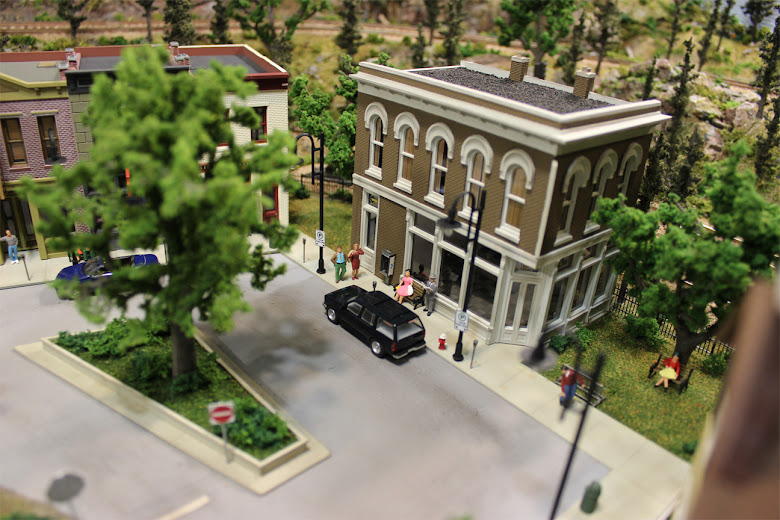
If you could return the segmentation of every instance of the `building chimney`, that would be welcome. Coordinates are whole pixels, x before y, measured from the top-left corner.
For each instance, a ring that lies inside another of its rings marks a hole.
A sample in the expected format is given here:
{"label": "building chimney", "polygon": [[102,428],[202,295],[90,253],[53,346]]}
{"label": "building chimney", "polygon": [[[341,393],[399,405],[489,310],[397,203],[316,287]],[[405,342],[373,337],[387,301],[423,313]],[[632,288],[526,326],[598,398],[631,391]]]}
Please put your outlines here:
{"label": "building chimney", "polygon": [[514,55],[511,59],[510,75],[509,76],[510,80],[518,82],[522,82],[529,68],[530,58],[524,56]]}
{"label": "building chimney", "polygon": [[174,57],[178,55],[179,53],[179,43],[175,41],[171,41],[170,43],[169,41],[169,49],[171,53]]}
{"label": "building chimney", "polygon": [[180,53],[174,56],[174,60],[176,65],[185,65],[189,67],[190,65],[190,58],[188,54],[182,53]]}
{"label": "building chimney", "polygon": [[576,72],[575,82],[573,92],[574,95],[582,98],[587,98],[594,85],[595,77],[595,73],[592,73],[589,67],[584,66],[581,71]]}
{"label": "building chimney", "polygon": [[78,70],[79,68],[79,56],[76,54],[72,54],[67,56],[68,70]]}

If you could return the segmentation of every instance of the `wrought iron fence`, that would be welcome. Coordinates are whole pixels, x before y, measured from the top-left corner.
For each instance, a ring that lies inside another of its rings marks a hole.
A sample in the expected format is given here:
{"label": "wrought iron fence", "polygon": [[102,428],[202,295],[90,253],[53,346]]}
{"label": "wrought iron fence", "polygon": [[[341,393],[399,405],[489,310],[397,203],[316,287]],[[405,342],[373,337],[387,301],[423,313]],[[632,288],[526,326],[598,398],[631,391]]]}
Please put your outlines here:
{"label": "wrought iron fence", "polygon": [[[620,277],[616,284],[611,303],[610,312],[618,314],[622,316],[629,315],[638,316],[638,302],[635,298],[624,294],[621,298],[620,291]],[[719,341],[713,338],[710,338],[697,346],[696,350],[703,354],[708,355],[722,352],[728,354],[735,350],[733,346]],[[664,317],[660,315],[659,330],[661,334],[673,340],[677,339],[673,325]]]}
{"label": "wrought iron fence", "polygon": [[[341,195],[347,193],[352,195],[352,181],[340,177],[330,176],[326,175],[324,181],[324,193],[330,196],[337,195]],[[320,185],[319,175],[316,175],[313,180],[311,172],[302,168],[291,173],[291,175],[307,189],[313,195],[319,193]]]}

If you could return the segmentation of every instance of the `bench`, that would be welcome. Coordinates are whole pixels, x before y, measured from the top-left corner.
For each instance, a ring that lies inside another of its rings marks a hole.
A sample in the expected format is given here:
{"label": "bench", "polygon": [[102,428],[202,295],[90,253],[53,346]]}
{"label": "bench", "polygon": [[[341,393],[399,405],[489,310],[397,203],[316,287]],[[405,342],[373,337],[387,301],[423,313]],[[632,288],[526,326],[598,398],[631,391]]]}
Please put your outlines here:
{"label": "bench", "polygon": [[[674,380],[670,380],[670,383],[678,385],[678,394],[680,394],[687,389],[691,377],[694,371],[693,367],[689,371],[687,377],[681,377],[685,372],[685,365],[681,363],[680,376]],[[647,378],[651,378],[655,374],[664,368],[662,363],[663,359],[663,353],[661,353],[656,361],[650,367]]]}
{"label": "bench", "polygon": [[[582,370],[575,371],[583,378],[583,384],[578,383],[575,395],[578,398],[587,403],[588,392],[591,380],[591,376]],[[595,407],[602,403],[606,398],[604,395],[604,388],[602,384],[597,382],[594,389],[593,400],[590,404]],[[563,364],[561,369],[568,370],[574,370],[574,367],[572,367],[567,364]],[[556,379],[556,383],[560,386],[561,378]]]}

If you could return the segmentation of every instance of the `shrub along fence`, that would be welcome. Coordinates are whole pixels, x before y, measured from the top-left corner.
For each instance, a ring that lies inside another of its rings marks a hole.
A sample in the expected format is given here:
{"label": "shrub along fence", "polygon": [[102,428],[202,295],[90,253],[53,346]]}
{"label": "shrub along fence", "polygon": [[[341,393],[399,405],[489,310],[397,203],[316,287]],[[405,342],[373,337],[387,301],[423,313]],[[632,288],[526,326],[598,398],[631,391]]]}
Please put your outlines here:
{"label": "shrub along fence", "polygon": [[[622,316],[629,315],[638,316],[638,301],[633,297],[626,294],[620,295],[620,277],[614,291],[611,304],[611,312]],[[706,355],[721,353],[726,355],[730,355],[734,348],[733,346],[719,341],[713,338],[710,338],[705,341],[696,347],[696,350]],[[674,340],[676,335],[673,325],[662,316],[660,316],[661,320],[659,323],[659,332],[663,335]]]}
{"label": "shrub along fence", "polygon": [[[324,193],[330,196],[345,192],[352,193],[352,181],[340,177],[330,176],[326,175],[324,181]],[[304,167],[292,172],[292,176],[306,188],[313,195],[318,194],[320,187],[318,174],[313,180],[310,168]]]}

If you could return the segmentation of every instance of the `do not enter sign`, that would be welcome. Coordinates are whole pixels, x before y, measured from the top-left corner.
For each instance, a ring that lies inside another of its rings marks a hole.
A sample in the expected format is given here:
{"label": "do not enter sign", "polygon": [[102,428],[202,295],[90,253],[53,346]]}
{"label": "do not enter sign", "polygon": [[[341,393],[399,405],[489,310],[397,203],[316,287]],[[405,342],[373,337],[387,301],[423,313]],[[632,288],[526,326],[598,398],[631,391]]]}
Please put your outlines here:
{"label": "do not enter sign", "polygon": [[234,405],[233,401],[221,401],[208,404],[208,410],[210,422],[211,425],[222,425],[236,422],[235,421]]}

